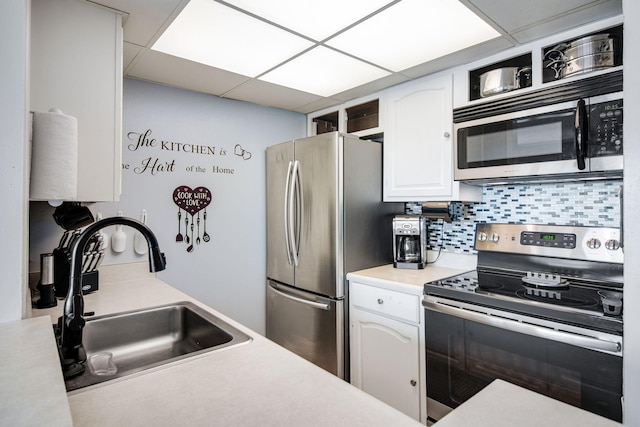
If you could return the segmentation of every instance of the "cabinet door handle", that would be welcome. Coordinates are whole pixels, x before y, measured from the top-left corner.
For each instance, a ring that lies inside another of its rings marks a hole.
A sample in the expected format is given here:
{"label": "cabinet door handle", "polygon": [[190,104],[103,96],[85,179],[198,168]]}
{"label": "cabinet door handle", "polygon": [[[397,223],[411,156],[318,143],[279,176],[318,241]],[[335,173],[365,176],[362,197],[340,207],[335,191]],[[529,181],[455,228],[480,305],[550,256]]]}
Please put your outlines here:
{"label": "cabinet door handle", "polygon": [[411,380],[410,383],[411,386],[415,387],[417,384],[416,380]]}
{"label": "cabinet door handle", "polygon": [[379,298],[378,300],[377,298],[377,303],[381,305],[382,304],[384,303],[383,299]]}

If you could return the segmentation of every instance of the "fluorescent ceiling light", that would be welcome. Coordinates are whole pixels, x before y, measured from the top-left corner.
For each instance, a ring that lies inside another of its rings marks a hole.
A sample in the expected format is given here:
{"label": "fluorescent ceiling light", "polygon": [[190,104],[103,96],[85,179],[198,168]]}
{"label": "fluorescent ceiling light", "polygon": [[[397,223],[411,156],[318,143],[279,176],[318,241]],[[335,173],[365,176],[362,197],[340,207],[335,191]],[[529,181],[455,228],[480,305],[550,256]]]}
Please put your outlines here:
{"label": "fluorescent ceiling light", "polygon": [[457,0],[403,0],[398,3],[330,40],[326,44],[335,48],[394,71],[400,71],[480,43],[501,35]]}
{"label": "fluorescent ceiling light", "polygon": [[191,0],[173,22],[155,43],[151,49],[247,76],[254,77],[273,67],[313,45],[310,41],[266,23],[211,0]]}
{"label": "fluorescent ceiling light", "polygon": [[372,13],[384,6],[392,2],[392,0],[324,0],[320,2],[311,3],[303,0],[226,0],[226,2],[289,29],[318,41],[323,40]]}
{"label": "fluorescent ceiling light", "polygon": [[[152,49],[234,73],[321,96],[331,96],[389,75],[391,71],[398,72],[499,36],[500,34],[457,0],[326,0],[313,4],[300,0],[191,0],[155,43]],[[363,22],[353,25],[368,16]]]}
{"label": "fluorescent ceiling light", "polygon": [[325,47],[319,46],[258,78],[258,79],[276,84],[300,90],[305,92],[322,96],[330,96],[383,77],[388,76],[389,72],[337,52]]}

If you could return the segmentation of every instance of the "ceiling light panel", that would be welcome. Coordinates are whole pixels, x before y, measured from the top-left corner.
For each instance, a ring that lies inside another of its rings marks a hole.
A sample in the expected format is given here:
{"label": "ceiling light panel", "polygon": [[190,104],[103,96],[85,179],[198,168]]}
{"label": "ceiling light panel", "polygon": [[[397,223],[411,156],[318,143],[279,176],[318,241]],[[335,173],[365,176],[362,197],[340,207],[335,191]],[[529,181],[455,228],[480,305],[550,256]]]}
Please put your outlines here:
{"label": "ceiling light panel", "polygon": [[335,48],[397,72],[494,38],[501,35],[457,0],[402,0],[387,9],[330,40],[326,44]]}
{"label": "ceiling light panel", "polygon": [[289,29],[318,41],[323,40],[385,6],[398,0],[325,0],[311,4],[307,1],[293,0],[226,0],[226,2]]}
{"label": "ceiling light panel", "polygon": [[312,42],[254,18],[211,0],[191,0],[173,22],[155,43],[152,49],[250,77],[254,77],[273,67],[313,45]]}
{"label": "ceiling light panel", "polygon": [[342,54],[326,47],[319,46],[258,78],[271,83],[296,89],[321,96],[330,96],[386,76],[390,74],[389,72]]}

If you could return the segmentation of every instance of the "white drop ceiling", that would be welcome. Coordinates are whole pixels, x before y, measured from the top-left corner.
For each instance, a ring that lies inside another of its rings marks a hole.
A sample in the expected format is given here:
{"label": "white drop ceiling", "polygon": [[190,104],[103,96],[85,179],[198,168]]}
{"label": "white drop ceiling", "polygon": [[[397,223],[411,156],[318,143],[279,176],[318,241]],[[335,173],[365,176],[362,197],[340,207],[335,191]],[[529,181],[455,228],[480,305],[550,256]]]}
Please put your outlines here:
{"label": "white drop ceiling", "polygon": [[[506,49],[582,25],[622,14],[622,0],[387,0],[326,0],[319,2],[303,0],[195,0],[189,6],[189,0],[97,0],[90,1],[122,12],[124,16],[124,76],[253,103],[304,113],[312,112],[444,69],[470,62]],[[176,48],[197,46],[204,37],[193,31],[198,26],[211,36],[209,52],[202,54],[191,50],[186,59],[177,57]],[[168,41],[168,34],[182,25],[182,35],[178,42]],[[190,21],[179,14],[184,10],[187,14],[192,7],[197,21]],[[485,23],[485,28],[468,31],[475,22]],[[195,7],[197,3],[213,12],[210,16]],[[338,76],[332,87],[325,85],[331,76]],[[464,45],[469,36],[474,40],[471,46]],[[327,78],[311,77],[314,71]],[[451,41],[450,47],[444,46],[443,40]]]}

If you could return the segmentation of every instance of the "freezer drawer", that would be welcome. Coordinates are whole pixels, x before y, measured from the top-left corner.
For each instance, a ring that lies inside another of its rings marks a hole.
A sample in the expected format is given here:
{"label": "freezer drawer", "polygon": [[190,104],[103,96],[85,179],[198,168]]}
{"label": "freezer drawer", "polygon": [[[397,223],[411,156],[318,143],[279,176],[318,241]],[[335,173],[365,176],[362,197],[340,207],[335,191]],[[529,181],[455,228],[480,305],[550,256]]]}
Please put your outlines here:
{"label": "freezer drawer", "polygon": [[295,288],[271,281],[267,281],[266,336],[273,341],[341,378],[344,378],[344,301],[321,297]]}

